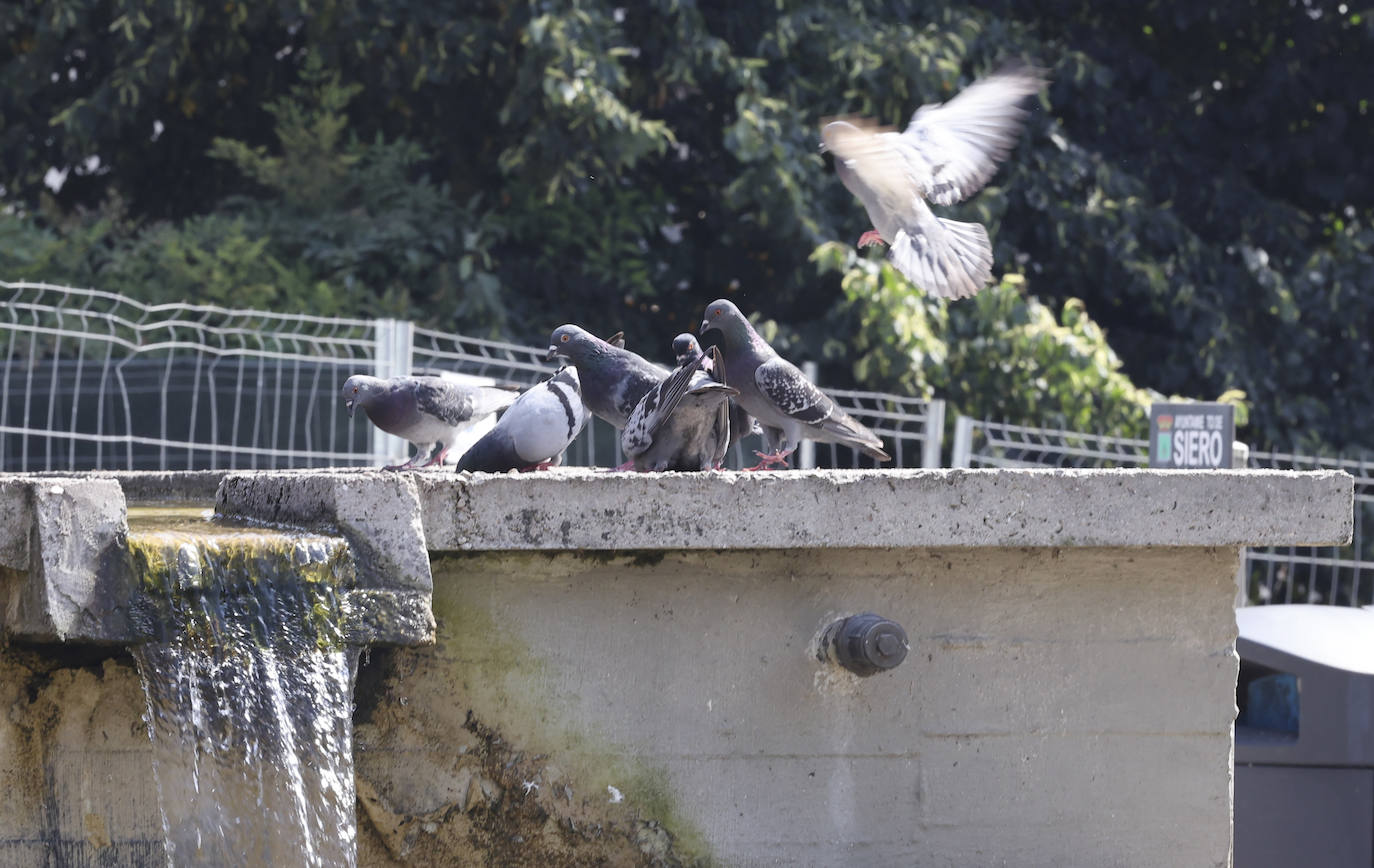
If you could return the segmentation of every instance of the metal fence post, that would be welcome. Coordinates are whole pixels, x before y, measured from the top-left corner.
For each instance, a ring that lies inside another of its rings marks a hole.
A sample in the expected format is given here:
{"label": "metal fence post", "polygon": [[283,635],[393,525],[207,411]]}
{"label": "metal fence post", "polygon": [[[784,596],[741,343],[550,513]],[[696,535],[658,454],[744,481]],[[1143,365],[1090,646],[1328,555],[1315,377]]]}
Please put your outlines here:
{"label": "metal fence post", "polygon": [[944,422],[945,418],[945,401],[941,399],[933,399],[927,403],[925,434],[922,443],[922,468],[940,468],[941,460]]}
{"label": "metal fence post", "polygon": [[[803,439],[797,449],[797,467],[801,469],[811,469],[815,467],[815,442],[809,439]],[[818,374],[818,364],[813,361],[802,362],[801,368],[803,373],[812,383],[816,383]]]}
{"label": "metal fence post", "polygon": [[[411,373],[414,341],[414,324],[404,320],[385,318],[374,320],[375,349],[374,356],[374,375],[380,378],[407,376]],[[387,434],[374,426],[369,426],[371,431],[371,450],[374,455],[402,460],[408,456],[409,444],[400,438]]]}
{"label": "metal fence post", "polygon": [[[1234,604],[1237,609],[1248,605],[1248,578],[1250,571],[1250,548],[1244,548],[1241,552],[1240,562],[1236,575],[1236,593]],[[1233,441],[1232,464],[1233,469],[1248,469],[1250,449],[1248,445],[1239,441]]]}
{"label": "metal fence post", "polygon": [[951,461],[951,468],[970,468],[972,445],[972,437],[975,420],[971,417],[960,415],[956,417],[956,422]]}

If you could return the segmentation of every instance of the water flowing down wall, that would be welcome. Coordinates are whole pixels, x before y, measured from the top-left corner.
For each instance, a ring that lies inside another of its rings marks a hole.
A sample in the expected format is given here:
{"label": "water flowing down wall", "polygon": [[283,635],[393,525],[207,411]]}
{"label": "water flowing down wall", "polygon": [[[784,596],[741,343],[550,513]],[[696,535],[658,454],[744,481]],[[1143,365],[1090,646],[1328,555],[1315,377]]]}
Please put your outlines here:
{"label": "water flowing down wall", "polygon": [[357,581],[348,545],[343,537],[189,520],[170,527],[167,517],[158,510],[130,530],[129,547],[134,571],[144,591],[136,621],[151,634],[148,641],[131,647],[147,699],[148,730],[154,747],[153,767],[170,864],[298,864],[320,868],[353,865],[356,851],[352,733],[352,687],[357,655],[344,641],[341,598]]}
{"label": "water flowing down wall", "polygon": [[[359,472],[228,474],[217,484],[216,509],[226,517],[346,541],[356,575],[324,583],[342,591],[288,611],[304,646],[332,653],[331,624],[349,647],[388,642],[357,666],[351,732],[335,732],[336,750],[352,738],[357,865],[752,864],[1229,864],[1231,731],[1236,671],[1233,584],[1242,544],[1336,543],[1351,533],[1351,481],[1344,474],[960,471],[641,475],[561,471],[517,477]],[[167,853],[152,769],[165,761],[151,744],[135,665],[116,649],[130,642],[169,695],[197,677],[147,642],[148,587],[187,585],[168,544],[161,581],[83,589],[77,580],[131,545],[94,532],[56,533],[81,498],[147,484],[133,479],[44,480],[0,478],[0,500],[27,510],[0,539],[9,644],[0,654],[8,716],[0,722],[0,768],[20,795],[0,796],[0,864],[34,864],[35,853],[64,852],[68,864],[150,864]],[[836,664],[838,651],[820,645],[846,617],[869,611],[894,621],[908,639],[895,667],[864,678]],[[275,658],[279,680],[341,684],[353,673],[292,661],[248,618],[243,645],[259,656],[235,670],[257,673]],[[304,780],[311,759],[295,723],[295,748],[277,734],[259,744],[264,774],[343,795],[348,784]],[[219,624],[205,608],[163,607],[153,624]],[[323,845],[299,805],[287,798],[273,809]],[[227,752],[194,733],[196,762]],[[95,513],[102,528],[124,521],[120,509]],[[180,822],[167,816],[167,837],[180,849]],[[281,707],[270,690],[256,693],[258,708]],[[239,582],[249,612],[261,589]],[[240,726],[226,708],[215,734]],[[213,655],[190,670],[224,671]]]}

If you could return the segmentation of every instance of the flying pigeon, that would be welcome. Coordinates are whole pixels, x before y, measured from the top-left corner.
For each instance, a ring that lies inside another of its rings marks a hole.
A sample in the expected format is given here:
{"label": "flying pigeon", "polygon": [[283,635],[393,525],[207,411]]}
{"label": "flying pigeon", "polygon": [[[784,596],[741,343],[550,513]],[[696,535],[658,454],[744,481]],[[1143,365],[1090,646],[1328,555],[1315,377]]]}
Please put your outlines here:
{"label": "flying pigeon", "polygon": [[352,375],[345,381],[342,391],[345,406],[351,418],[357,407],[361,407],[371,422],[382,430],[411,442],[417,449],[416,454],[403,464],[389,466],[385,469],[409,469],[427,457],[421,468],[441,464],[459,434],[494,413],[511,405],[517,399],[517,391],[496,387],[468,385],[439,376],[414,376],[385,379],[364,375]]}
{"label": "flying pigeon", "polygon": [[716,469],[723,461],[730,439],[729,399],[738,394],[736,390],[717,382],[701,369],[706,359],[691,334],[683,334],[674,339],[673,348],[680,365],[639,401],[621,434],[622,449],[637,471],[697,471]]}
{"label": "flying pigeon", "polygon": [[947,298],[971,297],[991,281],[992,249],[984,226],[935,217],[926,202],[950,206],[972,195],[984,186],[1014,146],[1028,112],[1018,104],[1048,82],[1042,70],[1023,65],[1008,66],[972,84],[946,103],[919,107],[904,132],[887,131],[866,118],[841,118],[822,125],[822,149],[834,152],[836,172],[845,186],[861,200],[875,228],[862,234],[858,247],[884,242],[889,245],[889,257],[900,272],[928,293]]}
{"label": "flying pigeon", "polygon": [[544,469],[556,464],[559,457],[581,430],[587,419],[586,409],[581,398],[578,371],[566,366],[552,377],[532,387],[520,395],[491,430],[475,443],[458,461],[456,471],[504,472],[513,469],[522,471]]}
{"label": "flying pigeon", "polygon": [[[738,402],[734,397],[729,400],[729,440],[727,446],[727,451],[746,436],[762,433],[758,424]],[[676,338],[673,345],[677,364],[680,367],[688,360],[703,352],[695,337],[688,333],[684,333]],[[701,369],[710,374],[715,381],[726,386],[719,347],[712,346],[709,353],[702,362]]]}
{"label": "flying pigeon", "polygon": [[757,332],[734,304],[723,298],[708,305],[700,330],[701,335],[713,330],[719,330],[725,381],[740,392],[736,400],[762,425],[765,451],[756,453],[762,461],[752,470],[787,464],[787,459],[803,439],[849,445],[881,461],[890,460],[877,436],[838,407],[795,366],[779,356]]}
{"label": "flying pigeon", "polygon": [[566,360],[577,369],[581,382],[582,399],[591,412],[621,430],[644,395],[669,374],[665,368],[652,364],[633,352],[615,346],[594,336],[576,325],[566,324],[557,328],[551,335],[548,359],[558,357]]}

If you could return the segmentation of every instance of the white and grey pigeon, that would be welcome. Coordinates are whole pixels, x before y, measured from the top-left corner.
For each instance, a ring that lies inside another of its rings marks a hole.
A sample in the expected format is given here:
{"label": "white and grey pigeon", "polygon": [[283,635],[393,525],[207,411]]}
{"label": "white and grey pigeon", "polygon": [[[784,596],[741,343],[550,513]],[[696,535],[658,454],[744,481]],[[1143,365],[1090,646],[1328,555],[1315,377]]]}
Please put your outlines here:
{"label": "white and grey pigeon", "polygon": [[921,106],[902,133],[880,128],[869,118],[843,118],[822,125],[822,149],[834,152],[836,172],[845,186],[861,200],[875,228],[861,235],[858,246],[887,242],[891,261],[904,276],[928,293],[951,299],[972,296],[991,281],[992,249],[983,225],[935,217],[928,204],[952,205],[976,193],[992,177],[1019,137],[1027,111],[1019,106],[1023,99],[1038,92],[1048,82],[1043,70],[1023,65],[1007,66],[973,83],[946,103]]}
{"label": "white and grey pigeon", "polygon": [[523,392],[497,422],[495,426],[473,445],[458,461],[456,471],[494,472],[538,470],[553,466],[582,429],[587,419],[587,412],[581,398],[578,373],[575,368],[565,367],[552,377]]}
{"label": "white and grey pigeon", "polygon": [[674,339],[673,347],[679,366],[639,401],[621,434],[621,447],[636,471],[699,471],[716,469],[722,463],[730,441],[730,420],[729,399],[738,394],[736,390],[717,382],[702,369],[706,358],[691,334],[683,334]]}
{"label": "white and grey pigeon", "polygon": [[667,369],[649,362],[637,354],[602,340],[576,325],[566,324],[555,329],[550,338],[548,359],[560,358],[577,368],[581,383],[582,400],[591,412],[621,430],[644,395],[668,375]]}
{"label": "white and grey pigeon", "polygon": [[881,461],[890,460],[877,436],[838,407],[794,365],[781,357],[756,331],[735,305],[721,298],[708,306],[699,332],[704,336],[711,331],[719,331],[724,379],[739,392],[737,400],[760,424],[763,430],[765,451],[756,453],[762,461],[750,470],[787,465],[787,459],[803,439],[847,445]]}
{"label": "white and grey pigeon", "polygon": [[497,387],[466,384],[440,376],[412,376],[383,379],[365,375],[352,375],[345,381],[341,393],[350,418],[360,406],[371,422],[382,430],[411,442],[417,449],[416,454],[403,464],[389,466],[385,469],[404,469],[440,465],[458,436],[490,415],[511,405],[519,393],[513,390]]}

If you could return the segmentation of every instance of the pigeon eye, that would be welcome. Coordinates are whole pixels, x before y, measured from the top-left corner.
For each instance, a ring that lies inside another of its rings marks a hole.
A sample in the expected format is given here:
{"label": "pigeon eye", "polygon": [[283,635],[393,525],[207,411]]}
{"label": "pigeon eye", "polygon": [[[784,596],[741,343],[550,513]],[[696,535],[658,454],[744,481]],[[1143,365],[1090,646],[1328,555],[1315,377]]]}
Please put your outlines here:
{"label": "pigeon eye", "polygon": [[720,308],[716,308],[714,312],[715,317],[716,316],[720,316],[722,311]]}
{"label": "pigeon eye", "polygon": [[561,336],[560,340],[564,343],[568,342],[569,338],[569,336],[565,334]]}

